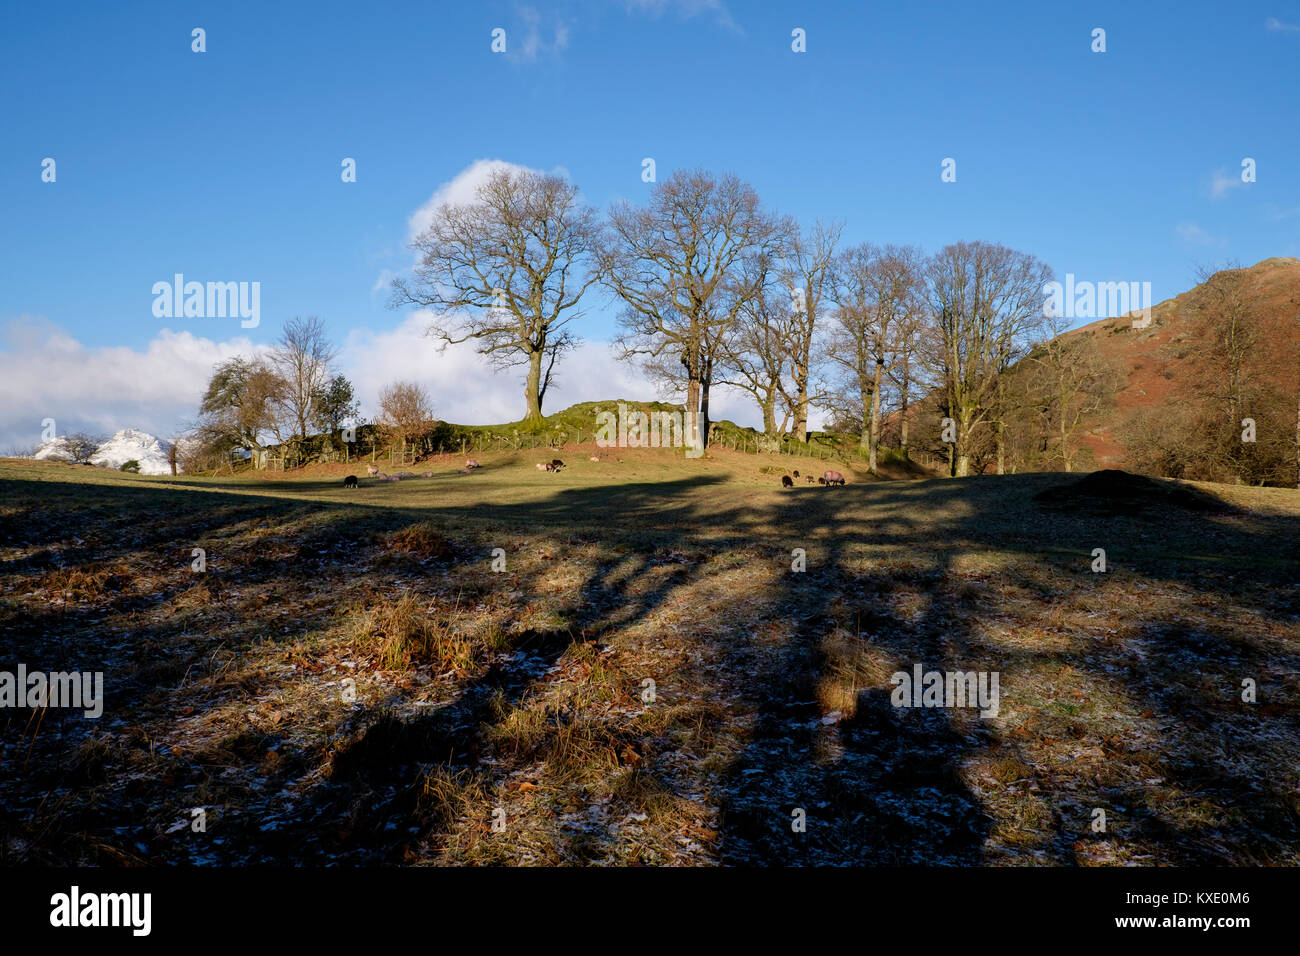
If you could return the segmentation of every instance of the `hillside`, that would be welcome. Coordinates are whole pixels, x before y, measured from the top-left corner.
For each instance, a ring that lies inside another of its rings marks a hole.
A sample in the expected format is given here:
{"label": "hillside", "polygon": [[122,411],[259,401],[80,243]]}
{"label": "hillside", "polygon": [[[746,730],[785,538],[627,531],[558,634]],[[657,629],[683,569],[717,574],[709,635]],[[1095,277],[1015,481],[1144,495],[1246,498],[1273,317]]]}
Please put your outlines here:
{"label": "hillside", "polygon": [[[1113,362],[1123,379],[1113,406],[1085,418],[1083,442],[1102,467],[1129,464],[1122,437],[1125,424],[1142,410],[1197,402],[1222,370],[1215,366],[1201,322],[1212,305],[1206,285],[1202,284],[1154,306],[1150,328],[1134,329],[1132,316],[1103,319],[1066,333],[1061,338],[1091,351],[1101,358]],[[1261,346],[1251,351],[1250,368],[1264,381],[1292,397],[1289,417],[1293,418],[1300,371],[1300,258],[1269,258],[1243,270],[1248,321]]]}

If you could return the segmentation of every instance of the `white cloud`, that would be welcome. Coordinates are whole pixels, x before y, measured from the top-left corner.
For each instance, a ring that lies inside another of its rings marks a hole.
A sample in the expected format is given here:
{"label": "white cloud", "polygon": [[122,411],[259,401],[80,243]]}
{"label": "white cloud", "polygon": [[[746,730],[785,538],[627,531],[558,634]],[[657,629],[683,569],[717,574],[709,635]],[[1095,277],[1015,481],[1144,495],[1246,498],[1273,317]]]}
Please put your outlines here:
{"label": "white cloud", "polygon": [[732,30],[740,30],[722,0],[626,0],[625,5],[629,13],[642,13],[657,18],[671,10],[683,19],[690,19],[702,14],[712,14],[717,24]]}
{"label": "white cloud", "polygon": [[438,208],[445,204],[456,205],[473,203],[476,199],[478,189],[493,173],[503,170],[538,172],[525,166],[498,159],[477,159],[450,180],[438,186],[430,198],[415,211],[408,220],[408,238],[413,239],[429,227]]}
{"label": "white cloud", "polygon": [[517,27],[514,34],[508,29],[505,56],[510,59],[523,62],[533,62],[543,55],[556,56],[568,47],[569,37],[568,25],[561,21],[546,24],[538,9],[531,6],[523,6],[518,9],[518,16],[523,25],[522,38],[518,36]]}
{"label": "white cloud", "polygon": [[1216,245],[1221,246],[1227,244],[1224,240],[1216,238],[1194,222],[1182,222],[1175,227],[1175,231],[1179,238],[1186,242],[1196,245],[1207,246]]}
{"label": "white cloud", "polygon": [[1211,181],[1211,195],[1215,198],[1222,198],[1230,191],[1245,185],[1239,173],[1231,173],[1222,168],[1215,171]]}
{"label": "white cloud", "polygon": [[[475,349],[473,341],[440,349],[437,341],[425,334],[433,315],[425,310],[411,313],[400,326],[387,331],[355,330],[344,343],[344,370],[354,384],[365,413],[373,416],[377,408],[379,391],[386,385],[401,379],[423,384],[433,399],[438,419],[464,424],[489,424],[517,421],[525,414],[524,386],[526,370],[522,367],[497,371]],[[578,402],[624,398],[647,401],[655,397],[654,386],[637,366],[616,360],[610,343],[591,341],[582,343],[557,364],[555,380],[545,396],[544,414],[560,410]]]}
{"label": "white cloud", "polygon": [[1285,22],[1275,17],[1269,17],[1266,21],[1266,27],[1267,31],[1282,32],[1300,33],[1300,25]]}
{"label": "white cloud", "polygon": [[80,431],[111,433],[127,427],[145,430],[161,438],[173,438],[188,420],[192,420],[214,364],[237,353],[252,353],[256,348],[246,336],[218,342],[185,331],[161,330],[142,351],[126,347],[87,347],[53,323],[39,317],[25,316],[10,321],[3,330],[0,354],[0,449],[25,449],[40,443],[43,418],[54,418],[58,434]]}
{"label": "white cloud", "polygon": [[[186,331],[161,330],[143,349],[86,346],[44,319],[25,317],[10,322],[4,331],[0,365],[0,451],[29,450],[41,442],[42,419],[54,417],[59,435],[80,431],[109,434],[125,428],[141,429],[166,440],[178,436],[192,421],[214,365],[230,356],[268,350],[242,337],[218,342]],[[440,419],[463,424],[493,424],[520,420],[525,412],[523,367],[495,372],[470,342],[439,351],[436,341],[424,334],[432,315],[425,311],[410,313],[398,327],[382,331],[355,329],[344,338],[339,367],[353,383],[365,414],[374,416],[380,389],[393,381],[410,380],[426,386]],[[612,343],[588,340],[563,359],[545,401],[544,412],[555,412],[578,402],[619,399],[646,401],[660,397],[654,385],[637,365],[616,360]],[[750,426],[760,424],[753,400],[743,393],[718,387],[712,394],[711,412],[714,419],[728,418]]]}

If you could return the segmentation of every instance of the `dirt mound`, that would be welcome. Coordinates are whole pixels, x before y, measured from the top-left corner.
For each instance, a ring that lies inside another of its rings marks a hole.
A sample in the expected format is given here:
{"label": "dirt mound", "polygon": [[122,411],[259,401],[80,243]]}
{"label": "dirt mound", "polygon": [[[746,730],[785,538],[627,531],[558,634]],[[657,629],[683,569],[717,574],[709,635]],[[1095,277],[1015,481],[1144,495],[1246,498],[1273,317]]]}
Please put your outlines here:
{"label": "dirt mound", "polygon": [[1229,514],[1237,512],[1232,506],[1211,495],[1173,481],[1159,480],[1118,470],[1107,469],[1093,472],[1073,482],[1048,489],[1034,495],[1035,500],[1049,507],[1070,510],[1105,511],[1130,514],[1150,510],[1175,509],[1207,514]]}

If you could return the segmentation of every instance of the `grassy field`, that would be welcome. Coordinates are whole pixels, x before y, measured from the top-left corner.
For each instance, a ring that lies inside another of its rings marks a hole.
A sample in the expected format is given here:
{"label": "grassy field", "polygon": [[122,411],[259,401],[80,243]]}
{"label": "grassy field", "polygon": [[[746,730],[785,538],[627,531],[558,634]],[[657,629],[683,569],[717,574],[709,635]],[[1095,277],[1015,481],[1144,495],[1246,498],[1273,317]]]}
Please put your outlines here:
{"label": "grassy field", "polygon": [[[1300,857],[1300,492],[1152,482],[1081,495],[1068,474],[872,482],[849,471],[847,487],[779,486],[779,474],[801,462],[720,452],[694,462],[667,451],[621,450],[596,463],[572,446],[558,475],[535,470],[540,453],[479,456],[484,468],[463,475],[459,458],[418,464],[434,477],[342,488],[343,465],[270,478],[148,478],[53,463],[0,461],[0,669],[103,671],[107,701],[101,719],[53,709],[0,710],[0,863],[689,864],[1298,865]],[[890,675],[914,667],[999,673],[1000,712],[892,707]],[[1095,548],[1105,549],[1108,571],[1092,572]]]}

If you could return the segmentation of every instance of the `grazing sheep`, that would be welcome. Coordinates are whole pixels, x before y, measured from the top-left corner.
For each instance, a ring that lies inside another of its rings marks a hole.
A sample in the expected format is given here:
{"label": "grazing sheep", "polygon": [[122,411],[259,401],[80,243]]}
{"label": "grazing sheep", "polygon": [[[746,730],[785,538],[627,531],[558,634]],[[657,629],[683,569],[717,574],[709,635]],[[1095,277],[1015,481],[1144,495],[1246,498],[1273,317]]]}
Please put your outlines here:
{"label": "grazing sheep", "polygon": [[824,473],[825,483],[829,485],[845,485],[845,479],[841,472],[829,470]]}
{"label": "grazing sheep", "polygon": [[466,462],[465,469],[466,471],[477,468],[481,467],[477,460],[473,459],[467,459]]}
{"label": "grazing sheep", "polygon": [[813,484],[815,479],[810,475],[805,476],[806,483]]}
{"label": "grazing sheep", "polygon": [[344,477],[343,484],[344,488],[354,488],[358,487],[358,478],[354,475],[348,475]]}
{"label": "grazing sheep", "polygon": [[796,478],[800,477],[800,474],[798,470],[794,470],[793,473],[793,477]]}
{"label": "grazing sheep", "polygon": [[372,465],[367,465],[367,473],[368,477],[375,477],[379,474],[379,470],[376,466]]}
{"label": "grazing sheep", "polygon": [[558,459],[553,459],[550,463],[552,470],[558,471],[560,469],[564,466],[564,462]]}
{"label": "grazing sheep", "polygon": [[783,475],[781,480],[783,488],[792,488],[794,483],[790,475]]}
{"label": "grazing sheep", "polygon": [[433,477],[433,473],[430,471],[426,471],[421,474],[421,477],[425,478],[429,478]]}
{"label": "grazing sheep", "polygon": [[826,485],[829,483],[825,477],[818,477],[817,482],[822,485]]}

